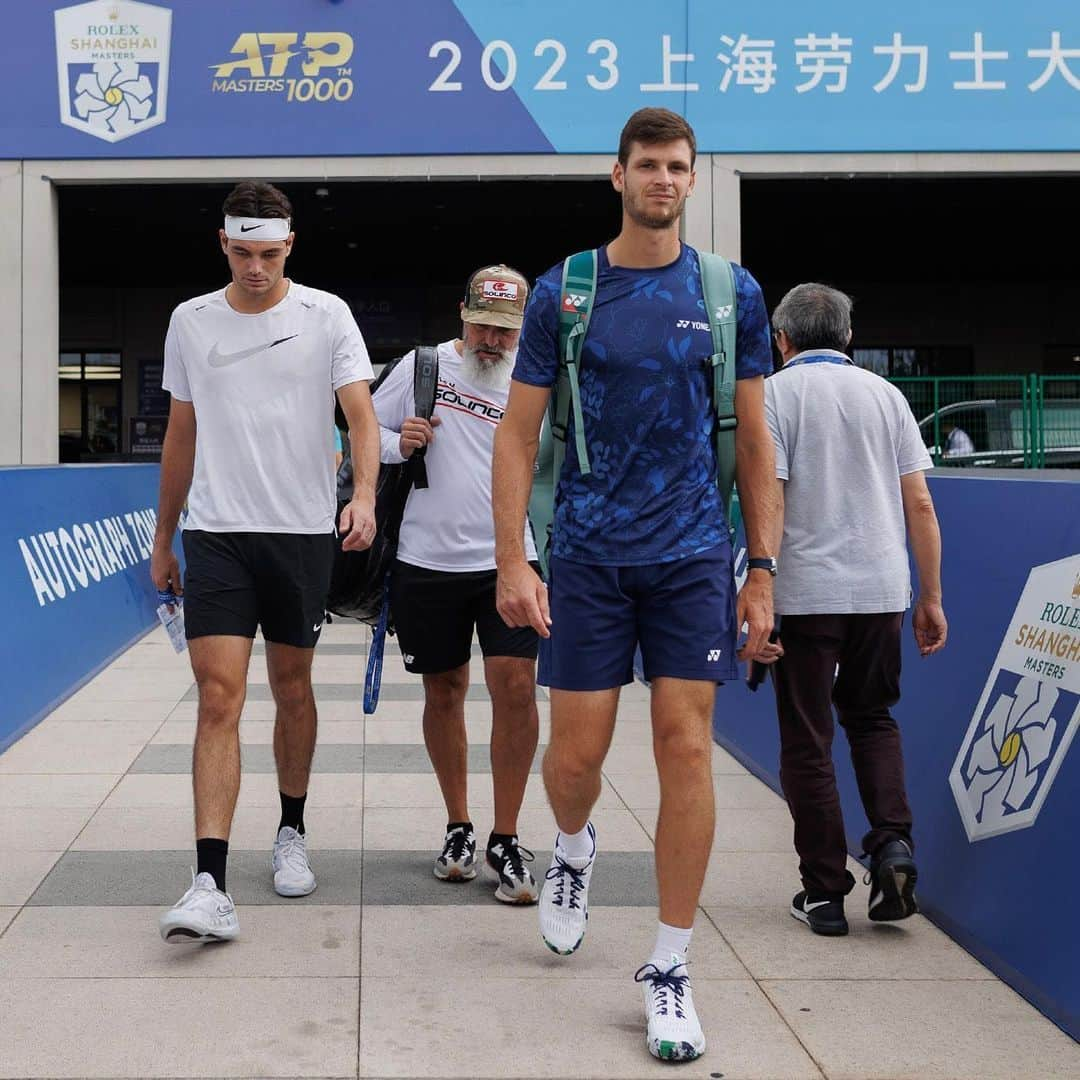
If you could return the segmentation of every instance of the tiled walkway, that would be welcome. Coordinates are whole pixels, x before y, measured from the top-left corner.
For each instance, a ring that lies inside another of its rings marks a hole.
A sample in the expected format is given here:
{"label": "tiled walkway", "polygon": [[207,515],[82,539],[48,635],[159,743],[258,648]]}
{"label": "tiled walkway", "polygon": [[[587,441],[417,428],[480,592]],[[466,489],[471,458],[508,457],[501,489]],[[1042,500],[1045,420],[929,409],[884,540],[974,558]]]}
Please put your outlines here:
{"label": "tiled walkway", "polygon": [[[0,758],[0,1077],[373,1077],[614,1078],[671,1075],[646,1052],[636,968],[651,949],[655,920],[651,838],[658,800],[644,688],[626,690],[596,821],[601,848],[585,945],[573,958],[554,957],[538,939],[535,910],[501,906],[479,882],[456,886],[436,882],[429,868],[446,820],[422,744],[419,685],[390,646],[378,714],[365,721],[359,702],[367,630],[336,622],[326,630],[315,661],[320,737],[306,818],[319,889],[308,899],[285,901],[273,892],[268,867],[278,802],[270,744],[273,718],[262,655],[254,656],[242,732],[245,774],[231,844],[229,885],[239,906],[242,937],[230,945],[167,947],[157,935],[156,915],[186,888],[192,856],[189,763],[196,708],[187,656],[176,658],[159,631],[147,637]],[[869,924],[861,885],[848,904],[853,933],[846,939],[816,938],[786,913],[796,882],[787,810],[776,796],[719,749],[714,756],[719,825],[691,953],[695,995],[710,1047],[703,1060],[674,1068],[680,1078],[1044,1078],[1080,1076],[1080,1048],[921,917],[892,927]],[[478,658],[469,703],[473,819],[482,837],[490,829],[489,712]],[[522,839],[545,869],[554,828],[538,775],[532,776],[521,821]]]}

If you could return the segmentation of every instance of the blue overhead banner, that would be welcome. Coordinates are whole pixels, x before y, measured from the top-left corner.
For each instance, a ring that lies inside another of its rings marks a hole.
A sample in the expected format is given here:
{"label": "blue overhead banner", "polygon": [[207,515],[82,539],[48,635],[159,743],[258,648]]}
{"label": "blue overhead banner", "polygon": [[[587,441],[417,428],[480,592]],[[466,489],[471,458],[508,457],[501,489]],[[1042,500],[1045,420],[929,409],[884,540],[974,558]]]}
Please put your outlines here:
{"label": "blue overhead banner", "polygon": [[156,624],[156,592],[150,580],[149,561],[156,522],[159,468],[156,464],[0,469],[0,617],[0,682],[4,687],[0,712],[0,751]]}
{"label": "blue overhead banner", "polygon": [[[929,479],[942,530],[944,606],[949,623],[948,643],[940,654],[921,659],[906,619],[901,700],[893,711],[902,730],[908,792],[913,812],[922,911],[1075,1038],[1080,1040],[1080,935],[1066,917],[1031,913],[1060,910],[1062,899],[1080,890],[1080,867],[1061,852],[1074,850],[1080,830],[1080,493],[1080,483],[981,478],[976,470],[952,469]],[[768,682],[754,695],[738,684],[719,691],[713,729],[717,740],[778,791],[779,742],[774,693]],[[843,736],[838,728],[833,754],[851,852],[857,854],[867,825]],[[797,859],[792,851],[792,881],[796,881]]]}
{"label": "blue overhead banner", "polygon": [[70,5],[39,1],[6,5],[0,56],[0,158],[197,157],[587,152],[611,153],[627,115],[645,105],[664,105],[688,116],[703,152],[957,151],[1080,150],[1080,8],[1074,1],[910,0],[902,6],[826,0],[810,6],[770,0],[747,6],[704,0],[589,0],[229,0],[186,0],[158,4],[113,0]]}

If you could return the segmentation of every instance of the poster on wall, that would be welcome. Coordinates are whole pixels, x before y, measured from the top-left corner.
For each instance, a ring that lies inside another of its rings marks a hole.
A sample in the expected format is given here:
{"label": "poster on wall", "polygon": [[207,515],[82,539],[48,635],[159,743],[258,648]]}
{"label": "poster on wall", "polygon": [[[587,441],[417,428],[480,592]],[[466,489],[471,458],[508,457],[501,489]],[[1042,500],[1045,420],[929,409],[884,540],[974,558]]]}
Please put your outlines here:
{"label": "poster on wall", "polygon": [[1073,151],[1080,117],[1080,35],[1075,0],[1042,0],[1035,6],[996,0],[953,0],[945,16],[939,0],[910,0],[902,6],[831,0],[808,6],[769,0],[749,8],[707,0],[493,3],[489,0],[249,0],[35,2],[6,5],[5,32],[13,47],[0,67],[0,100],[19,103],[0,116],[0,158],[200,157],[443,154],[612,153],[625,117],[642,106],[664,106],[685,115],[695,127],[701,152]]}
{"label": "poster on wall", "polygon": [[168,415],[169,407],[169,394],[162,388],[163,368],[163,360],[159,358],[140,359],[138,366],[137,401],[137,412],[140,417],[163,417]]}
{"label": "poster on wall", "polygon": [[998,652],[950,775],[950,784],[970,842],[1033,826],[1080,725],[1080,558],[1080,554],[1032,568]]}
{"label": "poster on wall", "polygon": [[130,452],[134,455],[160,457],[162,450],[167,423],[167,417],[136,416],[130,419]]}

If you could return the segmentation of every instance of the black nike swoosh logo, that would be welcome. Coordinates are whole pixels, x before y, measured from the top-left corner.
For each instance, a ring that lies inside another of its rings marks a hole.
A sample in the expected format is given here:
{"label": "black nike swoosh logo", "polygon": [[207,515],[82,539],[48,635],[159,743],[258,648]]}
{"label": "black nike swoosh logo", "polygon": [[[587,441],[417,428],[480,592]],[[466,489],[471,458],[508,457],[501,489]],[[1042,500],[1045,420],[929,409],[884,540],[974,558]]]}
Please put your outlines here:
{"label": "black nike swoosh logo", "polygon": [[245,233],[263,227],[260,223],[259,225],[248,226],[240,225],[240,232]]}
{"label": "black nike swoosh logo", "polygon": [[270,343],[228,354],[221,353],[217,344],[213,346],[208,356],[208,363],[210,367],[219,368],[226,366],[268,350],[280,344],[296,338],[300,334],[295,334],[278,339]]}

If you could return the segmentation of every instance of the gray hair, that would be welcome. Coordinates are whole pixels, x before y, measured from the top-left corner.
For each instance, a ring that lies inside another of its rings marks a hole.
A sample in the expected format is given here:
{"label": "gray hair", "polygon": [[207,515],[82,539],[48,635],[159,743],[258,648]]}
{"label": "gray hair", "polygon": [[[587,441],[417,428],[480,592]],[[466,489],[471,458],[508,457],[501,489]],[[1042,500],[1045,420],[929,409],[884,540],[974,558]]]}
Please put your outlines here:
{"label": "gray hair", "polygon": [[819,283],[803,283],[792,288],[783,298],[775,310],[772,320],[774,331],[783,331],[795,349],[799,352],[811,349],[831,349],[843,352],[847,349],[851,336],[851,298],[838,290]]}

